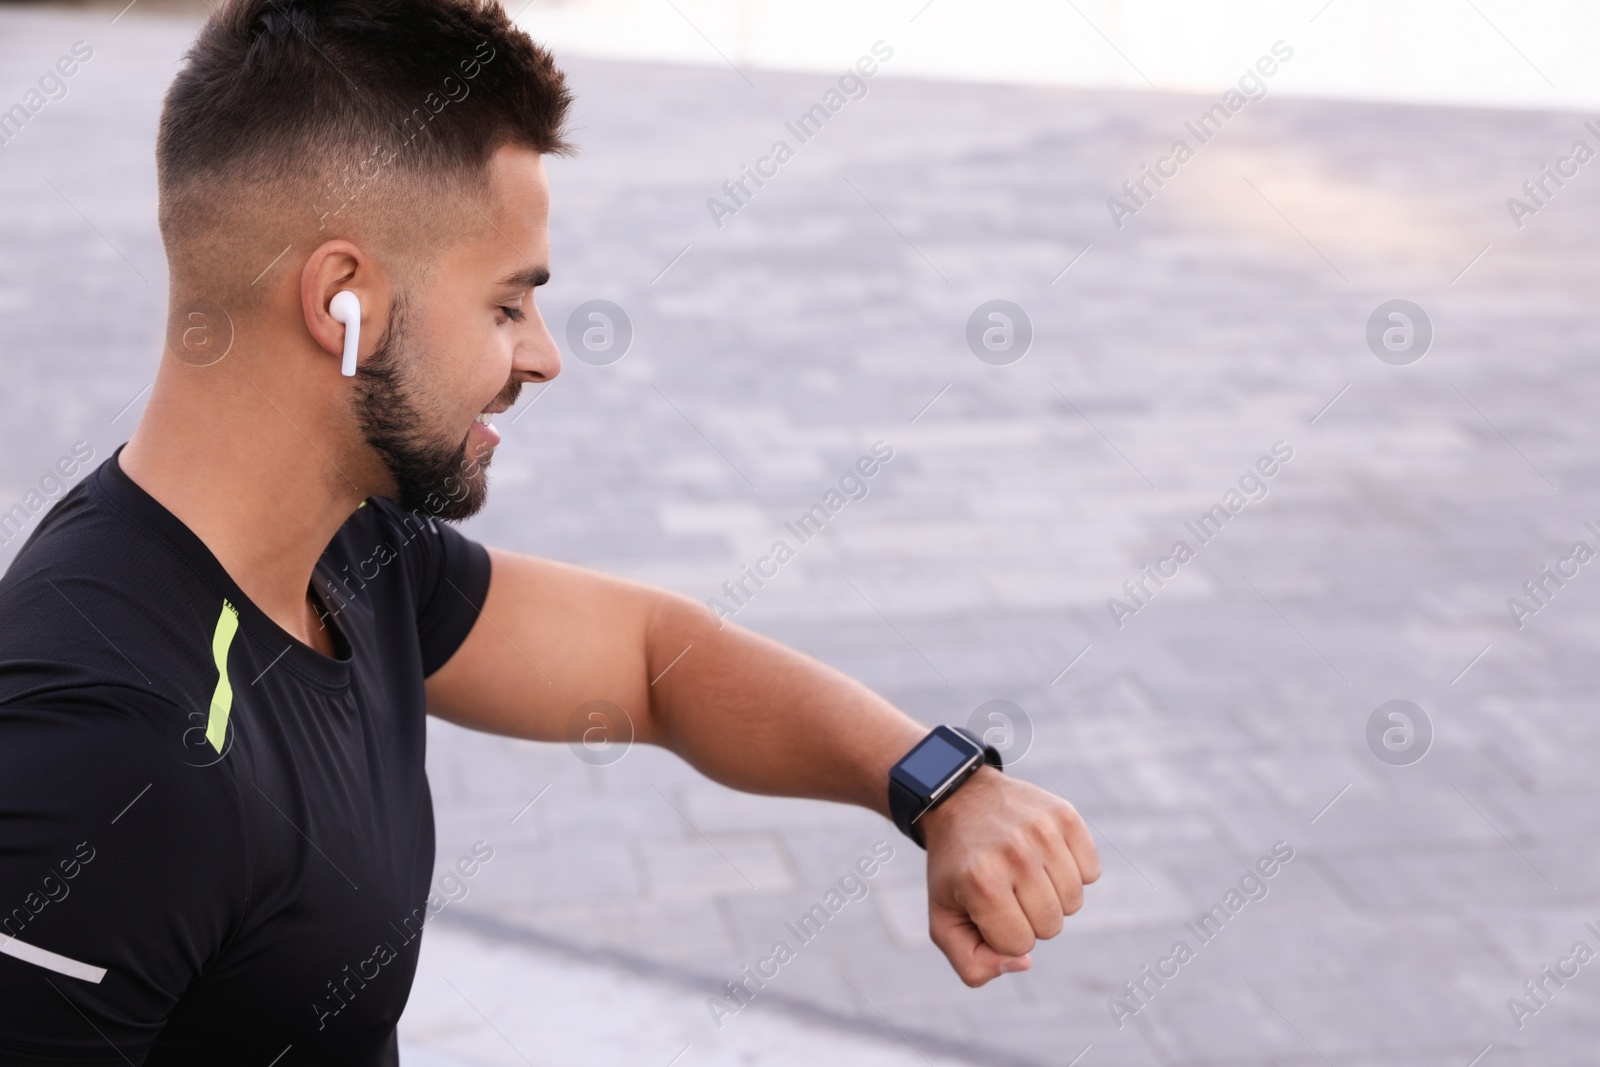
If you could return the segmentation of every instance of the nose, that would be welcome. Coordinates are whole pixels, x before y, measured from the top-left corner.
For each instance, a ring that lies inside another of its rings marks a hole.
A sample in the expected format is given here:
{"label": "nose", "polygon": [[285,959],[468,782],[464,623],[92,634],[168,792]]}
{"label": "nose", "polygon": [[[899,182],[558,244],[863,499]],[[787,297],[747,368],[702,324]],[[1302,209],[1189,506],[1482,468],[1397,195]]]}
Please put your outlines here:
{"label": "nose", "polygon": [[520,338],[515,348],[513,362],[513,377],[520,382],[547,382],[555,378],[561,370],[561,358],[558,346],[543,320],[542,315],[535,306],[526,324],[527,329],[524,337]]}

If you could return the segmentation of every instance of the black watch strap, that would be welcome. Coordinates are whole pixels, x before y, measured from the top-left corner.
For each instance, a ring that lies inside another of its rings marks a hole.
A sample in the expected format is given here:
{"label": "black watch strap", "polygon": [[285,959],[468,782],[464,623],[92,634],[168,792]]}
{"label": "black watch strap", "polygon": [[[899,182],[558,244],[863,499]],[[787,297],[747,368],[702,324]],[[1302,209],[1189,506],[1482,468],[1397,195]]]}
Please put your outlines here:
{"label": "black watch strap", "polygon": [[920,830],[913,822],[922,809],[922,799],[891,777],[889,784],[889,803],[892,820],[901,832],[925,849],[925,844],[921,837]]}
{"label": "black watch strap", "polygon": [[[925,807],[923,799],[891,777],[889,783],[889,805],[892,819],[900,831],[921,847],[926,848],[919,825],[915,820],[927,810],[933,807],[953,793],[953,789],[943,795],[939,801]],[[982,750],[985,762],[997,769],[1003,769],[1002,759],[997,749],[985,743],[981,737],[973,731],[964,727],[951,727]]]}

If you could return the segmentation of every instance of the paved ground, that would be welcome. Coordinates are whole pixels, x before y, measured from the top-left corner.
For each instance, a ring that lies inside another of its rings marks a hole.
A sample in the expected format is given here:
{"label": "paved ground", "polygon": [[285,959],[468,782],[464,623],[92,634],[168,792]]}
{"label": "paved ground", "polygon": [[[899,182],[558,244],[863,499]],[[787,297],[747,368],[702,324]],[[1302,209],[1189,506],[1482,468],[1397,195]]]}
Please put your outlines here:
{"label": "paved ground", "polygon": [[[928,721],[963,721],[985,700],[1013,700],[1031,725],[1031,747],[1012,746],[1016,772],[1069,795],[1097,826],[1108,870],[1085,910],[1024,974],[969,992],[925,940],[920,857],[877,818],[829,805],[738,796],[656,750],[591,767],[568,751],[435,728],[430,758],[442,864],[484,839],[497,854],[439,921],[404,1029],[415,1064],[841,1062],[939,1058],[1007,1064],[1494,1067],[1590,1064],[1600,1029],[1600,972],[1585,966],[1514,1020],[1508,1001],[1582,943],[1600,949],[1597,789],[1600,581],[1583,566],[1517,626],[1506,602],[1583,542],[1600,549],[1594,344],[1600,176],[1584,168],[1517,230],[1504,201],[1587,133],[1581,116],[1265,100],[1249,104],[1117,230],[1105,199],[1163,154],[1210,99],[875,80],[719,229],[705,204],[828,89],[821,77],[573,61],[582,157],[554,164],[556,277],[543,303],[558,327],[585,300],[614,300],[632,320],[633,347],[610,367],[575,359],[505,434],[490,510],[468,528],[481,539],[713,596],[880,438],[895,458],[737,618],[839,666]],[[95,58],[0,154],[1,501],[17,499],[79,438],[106,455],[132,428],[161,340],[164,292],[151,158],[159,96],[193,23],[154,15],[0,11],[0,104],[7,106],[75,39],[92,41]],[[718,1035],[703,999],[757,957],[877,839],[897,844],[879,878]],[[1020,362],[991,366],[968,350],[967,318],[991,298],[1025,308],[1035,337]],[[1421,305],[1435,334],[1421,361],[1393,366],[1368,350],[1368,316],[1393,298]],[[1189,928],[1280,842],[1294,857],[1245,889],[1222,932],[1204,941]],[[1195,557],[1128,607],[1118,629],[1106,602],[1184,539]],[[1414,701],[1432,725],[1425,759],[1423,732],[1368,743],[1370,717],[1390,699]],[[1142,970],[1183,940],[1193,953],[1160,988]],[[1232,502],[1240,510],[1205,544],[1184,524]],[[1281,441],[1274,477],[1226,496]],[[1142,978],[1147,992],[1116,1019],[1108,1001]]]}

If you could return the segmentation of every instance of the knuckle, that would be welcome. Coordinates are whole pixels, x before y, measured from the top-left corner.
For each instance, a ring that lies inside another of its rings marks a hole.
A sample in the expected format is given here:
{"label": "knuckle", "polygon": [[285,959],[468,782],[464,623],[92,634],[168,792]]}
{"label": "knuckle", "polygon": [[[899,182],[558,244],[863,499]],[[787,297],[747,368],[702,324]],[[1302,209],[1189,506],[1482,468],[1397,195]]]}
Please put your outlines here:
{"label": "knuckle", "polygon": [[1007,871],[993,863],[973,867],[967,874],[965,880],[967,890],[973,899],[982,902],[990,902],[1001,896],[1010,887],[1010,879]]}
{"label": "knuckle", "polygon": [[1025,862],[1033,850],[1028,831],[1020,830],[1007,835],[997,843],[997,850],[999,854],[1009,865],[1016,866]]}
{"label": "knuckle", "polygon": [[1045,846],[1058,839],[1062,836],[1062,827],[1046,813],[1042,813],[1026,821],[1024,829],[1030,843],[1037,846]]}

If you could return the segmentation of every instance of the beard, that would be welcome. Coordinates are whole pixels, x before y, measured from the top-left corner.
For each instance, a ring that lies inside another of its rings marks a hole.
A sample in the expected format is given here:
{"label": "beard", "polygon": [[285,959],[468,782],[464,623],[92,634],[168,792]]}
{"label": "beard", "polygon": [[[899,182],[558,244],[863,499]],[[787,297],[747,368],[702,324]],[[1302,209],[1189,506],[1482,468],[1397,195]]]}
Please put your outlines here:
{"label": "beard", "polygon": [[[454,439],[447,433],[429,433],[432,424],[418,398],[420,391],[415,375],[422,362],[419,353],[409,346],[405,326],[407,300],[397,291],[383,333],[370,356],[357,367],[355,404],[358,423],[367,444],[378,454],[397,485],[396,501],[404,509],[455,522],[473,516],[483,507],[487,496],[487,470],[493,449],[486,449],[481,457],[468,456],[468,436]],[[513,401],[521,386],[511,381],[501,395],[510,395]]]}

